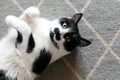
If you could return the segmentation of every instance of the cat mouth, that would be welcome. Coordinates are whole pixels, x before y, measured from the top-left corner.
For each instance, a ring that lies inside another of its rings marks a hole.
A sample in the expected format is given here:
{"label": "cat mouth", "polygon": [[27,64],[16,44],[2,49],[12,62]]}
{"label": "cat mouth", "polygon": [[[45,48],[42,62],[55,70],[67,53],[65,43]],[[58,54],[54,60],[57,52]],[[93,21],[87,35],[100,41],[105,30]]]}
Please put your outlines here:
{"label": "cat mouth", "polygon": [[59,36],[60,34],[50,31],[50,38],[54,46],[58,49],[59,49],[59,47],[56,40],[60,40]]}

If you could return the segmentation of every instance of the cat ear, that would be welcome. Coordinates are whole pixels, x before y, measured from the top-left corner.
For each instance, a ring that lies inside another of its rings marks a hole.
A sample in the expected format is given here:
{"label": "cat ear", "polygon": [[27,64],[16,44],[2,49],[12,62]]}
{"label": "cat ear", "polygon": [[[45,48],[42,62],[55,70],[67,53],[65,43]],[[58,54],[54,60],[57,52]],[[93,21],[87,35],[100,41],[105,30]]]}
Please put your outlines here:
{"label": "cat ear", "polygon": [[83,14],[81,13],[78,13],[74,14],[72,18],[75,22],[76,25],[80,20],[81,19]]}
{"label": "cat ear", "polygon": [[80,43],[79,47],[84,47],[90,45],[92,43],[88,40],[83,38],[80,39]]}

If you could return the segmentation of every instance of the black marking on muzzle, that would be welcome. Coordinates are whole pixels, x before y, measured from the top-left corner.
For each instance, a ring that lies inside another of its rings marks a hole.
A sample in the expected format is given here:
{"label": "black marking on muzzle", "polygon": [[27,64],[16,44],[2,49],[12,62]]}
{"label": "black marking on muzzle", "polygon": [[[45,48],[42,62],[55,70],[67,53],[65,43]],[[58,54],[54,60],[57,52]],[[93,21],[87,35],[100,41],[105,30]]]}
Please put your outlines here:
{"label": "black marking on muzzle", "polygon": [[58,28],[55,28],[54,31],[56,35],[55,36],[56,40],[60,41],[60,32]]}
{"label": "black marking on muzzle", "polygon": [[55,32],[54,34],[51,30],[50,32],[50,37],[52,42],[57,49],[59,49],[59,46],[58,46],[56,41],[54,40]]}

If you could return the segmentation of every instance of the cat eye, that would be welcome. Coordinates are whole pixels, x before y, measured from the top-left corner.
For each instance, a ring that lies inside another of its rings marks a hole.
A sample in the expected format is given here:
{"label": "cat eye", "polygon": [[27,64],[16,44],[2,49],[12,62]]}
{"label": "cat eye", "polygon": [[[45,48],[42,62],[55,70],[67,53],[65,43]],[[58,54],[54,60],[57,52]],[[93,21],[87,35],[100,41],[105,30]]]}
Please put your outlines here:
{"label": "cat eye", "polygon": [[68,27],[68,26],[66,22],[65,21],[62,25],[63,29],[69,28]]}
{"label": "cat eye", "polygon": [[72,39],[68,36],[65,38],[67,42],[70,42],[71,40]]}

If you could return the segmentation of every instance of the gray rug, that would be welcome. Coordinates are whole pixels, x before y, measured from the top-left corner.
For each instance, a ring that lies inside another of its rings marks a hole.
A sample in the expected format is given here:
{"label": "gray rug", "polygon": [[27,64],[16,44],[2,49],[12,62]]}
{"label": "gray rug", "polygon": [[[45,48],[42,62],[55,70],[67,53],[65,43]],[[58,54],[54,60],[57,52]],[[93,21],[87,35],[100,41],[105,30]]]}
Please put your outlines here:
{"label": "gray rug", "polygon": [[74,51],[72,54],[65,57],[59,60],[48,67],[44,72],[39,79],[40,80],[120,80],[120,0],[0,0],[0,37],[3,37],[6,32],[7,27],[5,23],[4,22],[5,17],[10,14],[18,16],[22,13],[22,11],[30,6],[36,6],[40,8],[42,18],[43,17],[45,17],[51,20],[61,17],[66,16],[71,16],[75,13],[79,12],[83,12],[84,16],[79,24],[79,29],[82,36],[92,41],[92,43],[90,46],[83,48],[78,48],[75,53]]}

